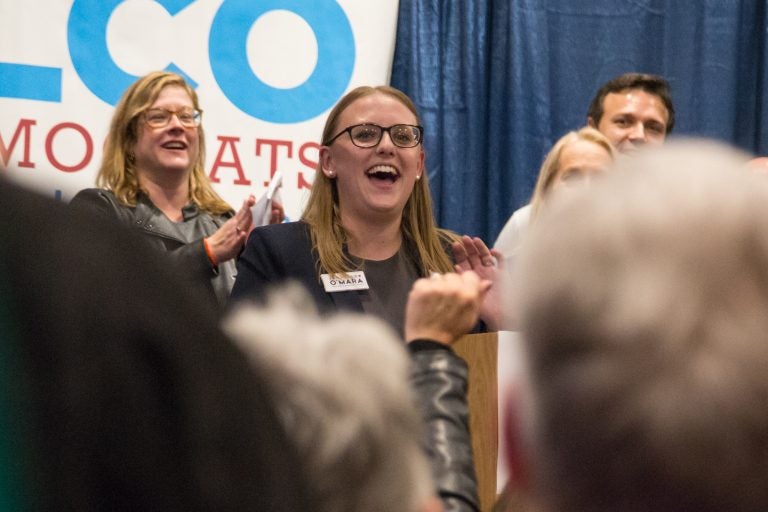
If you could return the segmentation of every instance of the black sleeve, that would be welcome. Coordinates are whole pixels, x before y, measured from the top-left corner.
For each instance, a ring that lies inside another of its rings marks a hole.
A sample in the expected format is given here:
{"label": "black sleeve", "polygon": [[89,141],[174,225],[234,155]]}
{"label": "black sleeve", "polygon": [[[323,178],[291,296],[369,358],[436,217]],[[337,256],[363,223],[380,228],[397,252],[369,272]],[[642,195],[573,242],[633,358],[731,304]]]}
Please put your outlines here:
{"label": "black sleeve", "polygon": [[272,243],[272,239],[269,235],[270,231],[263,228],[256,228],[251,233],[244,249],[237,262],[237,276],[229,300],[233,302],[246,298],[262,302],[269,287],[280,280],[284,273],[282,262],[289,256],[281,254],[279,247]]}
{"label": "black sleeve", "polygon": [[426,450],[429,456],[438,492],[446,512],[479,512],[479,502],[469,426],[469,412],[467,400],[468,380],[468,369],[465,362],[454,353],[448,346],[428,340],[417,340],[409,344],[412,361],[411,383],[416,392],[420,411],[426,426]]}

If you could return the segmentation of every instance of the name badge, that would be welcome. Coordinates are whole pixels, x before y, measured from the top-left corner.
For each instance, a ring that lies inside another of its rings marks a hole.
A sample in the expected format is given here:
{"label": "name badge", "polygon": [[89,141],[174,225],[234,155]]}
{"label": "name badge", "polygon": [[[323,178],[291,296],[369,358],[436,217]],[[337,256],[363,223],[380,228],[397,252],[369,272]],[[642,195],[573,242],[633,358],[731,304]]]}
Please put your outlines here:
{"label": "name badge", "polygon": [[326,292],[330,293],[357,290],[365,290],[369,289],[364,272],[362,271],[356,271],[352,272],[349,272],[345,275],[336,275],[332,276],[328,274],[322,274],[321,277]]}

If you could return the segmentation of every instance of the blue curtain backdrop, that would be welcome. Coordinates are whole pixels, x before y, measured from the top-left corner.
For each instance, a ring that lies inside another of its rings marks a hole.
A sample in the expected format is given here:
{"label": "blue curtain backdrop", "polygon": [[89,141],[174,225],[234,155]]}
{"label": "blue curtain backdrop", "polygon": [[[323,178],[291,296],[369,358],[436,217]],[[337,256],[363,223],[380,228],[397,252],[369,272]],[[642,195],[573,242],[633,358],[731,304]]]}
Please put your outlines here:
{"label": "blue curtain backdrop", "polygon": [[401,0],[392,84],[412,96],[424,120],[428,171],[440,226],[479,236],[491,244],[511,212],[528,201],[542,160],[552,143],[568,131],[585,125],[587,105],[598,86],[615,75],[630,71],[657,73],[669,79],[677,115],[674,135],[704,136],[725,141],[757,154],[768,154],[768,68],[766,64],[766,0]]}

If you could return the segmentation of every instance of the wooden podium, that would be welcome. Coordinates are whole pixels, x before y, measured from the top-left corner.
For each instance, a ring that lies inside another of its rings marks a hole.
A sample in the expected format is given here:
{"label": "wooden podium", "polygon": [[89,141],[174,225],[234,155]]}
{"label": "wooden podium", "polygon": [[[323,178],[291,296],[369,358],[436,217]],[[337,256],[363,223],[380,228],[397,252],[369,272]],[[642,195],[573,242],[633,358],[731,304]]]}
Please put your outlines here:
{"label": "wooden podium", "polygon": [[497,497],[497,485],[498,421],[498,388],[497,373],[498,333],[488,333],[467,335],[458,340],[453,346],[456,353],[466,361],[469,369],[469,391],[468,396],[473,454],[478,482],[478,492],[482,512],[490,512]]}

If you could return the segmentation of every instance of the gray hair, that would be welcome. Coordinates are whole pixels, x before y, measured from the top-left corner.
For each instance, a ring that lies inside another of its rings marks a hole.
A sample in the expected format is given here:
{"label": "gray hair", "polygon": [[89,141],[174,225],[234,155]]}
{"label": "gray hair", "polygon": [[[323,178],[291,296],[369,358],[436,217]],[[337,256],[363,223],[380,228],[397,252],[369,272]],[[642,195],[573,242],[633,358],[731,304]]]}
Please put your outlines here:
{"label": "gray hair", "polygon": [[620,161],[624,172],[612,173],[588,189],[549,203],[532,229],[519,264],[519,292],[521,324],[528,354],[535,422],[531,432],[540,494],[554,510],[648,510],[745,511],[768,510],[768,233],[768,181],[744,171],[745,155],[713,143],[681,141]]}
{"label": "gray hair", "polygon": [[410,360],[403,344],[387,325],[375,318],[349,313],[321,318],[303,290],[296,286],[272,295],[267,307],[246,306],[239,309],[225,322],[225,330],[251,359],[272,386],[278,411],[306,466],[308,479],[318,497],[317,511],[335,512],[384,511],[416,511],[435,491],[427,459],[420,444],[422,429],[414,395],[409,383]]}

